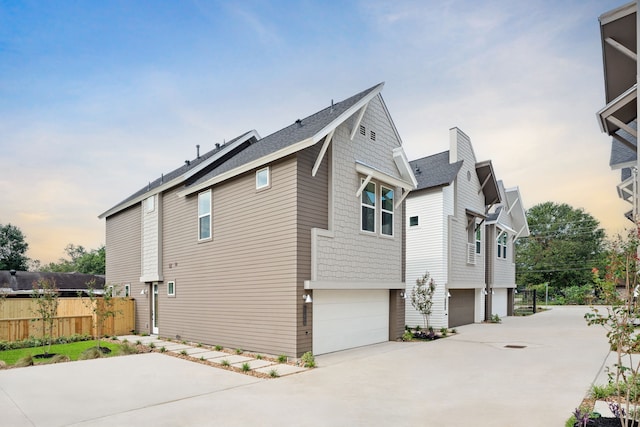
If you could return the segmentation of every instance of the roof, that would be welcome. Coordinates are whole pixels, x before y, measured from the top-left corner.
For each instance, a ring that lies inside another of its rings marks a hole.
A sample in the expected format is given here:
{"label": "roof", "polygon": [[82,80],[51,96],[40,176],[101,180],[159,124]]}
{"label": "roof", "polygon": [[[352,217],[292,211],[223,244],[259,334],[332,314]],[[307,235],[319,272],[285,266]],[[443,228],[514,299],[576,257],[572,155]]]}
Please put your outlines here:
{"label": "roof", "polygon": [[105,212],[99,215],[99,218],[107,217],[139,202],[144,199],[176,185],[182,184],[199,173],[215,167],[224,162],[259,139],[258,133],[254,130],[245,133],[221,145],[217,143],[215,148],[199,156],[192,160],[185,161],[185,163],[176,169],[168,173],[162,175]]}
{"label": "roof", "polygon": [[[626,167],[635,166],[637,159],[637,150],[631,147],[637,147],[637,139],[632,135],[623,129],[618,129],[616,132],[616,137],[612,138],[610,161],[610,167],[613,169],[625,168]],[[632,129],[637,129],[637,121],[634,120],[628,124]]]}
{"label": "roof", "polygon": [[416,190],[428,189],[450,185],[456,177],[463,163],[463,160],[451,164],[449,160],[449,150],[441,153],[418,159],[409,162],[412,170],[417,181],[417,186]]}
{"label": "roof", "polygon": [[[331,105],[311,115],[301,119],[278,131],[261,139],[226,162],[188,185],[184,190],[178,193],[179,196],[185,196],[260,166],[284,157],[315,144],[327,136],[341,124],[357,112],[366,107],[369,101],[379,94],[385,83],[380,83],[340,102]],[[410,182],[412,178],[403,176],[403,181],[407,181],[406,188],[415,188]]]}
{"label": "roof", "polygon": [[10,294],[22,294],[31,293],[33,287],[33,283],[42,280],[53,280],[57,288],[63,292],[73,292],[74,294],[79,291],[87,289],[87,282],[95,281],[93,286],[97,289],[103,289],[105,282],[105,277],[101,275],[97,275],[78,273],[63,273],[41,272],[15,271],[0,270],[0,288],[5,289],[11,289]]}
{"label": "roof", "polygon": [[489,159],[488,161],[479,162],[475,164],[476,173],[482,186],[482,191],[485,198],[485,205],[489,206],[501,202],[501,198],[495,173],[493,170],[492,163]]}

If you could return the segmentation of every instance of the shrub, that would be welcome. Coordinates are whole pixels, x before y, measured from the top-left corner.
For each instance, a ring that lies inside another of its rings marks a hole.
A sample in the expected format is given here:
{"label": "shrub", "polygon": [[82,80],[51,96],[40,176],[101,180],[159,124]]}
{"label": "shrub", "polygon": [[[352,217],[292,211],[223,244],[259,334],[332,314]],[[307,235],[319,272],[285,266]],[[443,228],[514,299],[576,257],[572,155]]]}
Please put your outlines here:
{"label": "shrub", "polygon": [[167,348],[163,346],[160,348],[160,352],[163,353],[167,351],[166,349]]}
{"label": "shrub", "polygon": [[238,356],[239,355],[243,353],[243,350],[239,348],[235,350],[235,352]]}
{"label": "shrub", "polygon": [[189,355],[188,354],[186,350],[182,350],[180,353],[181,355],[185,356]]}
{"label": "shrub", "polygon": [[402,338],[403,341],[411,341],[413,338],[413,333],[407,330],[403,333]]}
{"label": "shrub", "polygon": [[152,342],[148,345],[151,349],[155,349],[156,347],[156,345]]}
{"label": "shrub", "polygon": [[225,359],[221,361],[221,365],[227,367],[231,366],[230,365],[230,362],[226,359]]}
{"label": "shrub", "polygon": [[251,369],[249,363],[246,362],[242,364],[241,369],[243,372],[247,372]]}
{"label": "shrub", "polygon": [[315,359],[312,353],[310,351],[303,354],[301,359],[304,367],[312,368],[316,367]]}
{"label": "shrub", "polygon": [[220,345],[217,345],[213,348],[217,351],[222,351],[223,349],[224,348]]}
{"label": "shrub", "polygon": [[3,369],[5,369],[7,366],[6,362],[2,360],[0,360],[0,370]]}
{"label": "shrub", "polygon": [[287,361],[287,356],[283,354],[282,354],[277,357],[277,361],[280,363],[286,363]]}
{"label": "shrub", "polygon": [[120,347],[120,353],[126,355],[133,354],[137,354],[138,352],[137,348],[133,346],[127,342],[124,342]]}
{"label": "shrub", "polygon": [[33,366],[34,364],[33,358],[30,354],[26,356],[25,356],[17,361],[14,365],[16,367],[22,367]]}
{"label": "shrub", "polygon": [[49,363],[61,363],[70,361],[70,358],[66,355],[61,354],[57,354],[51,358],[51,362]]}
{"label": "shrub", "polygon": [[277,369],[271,369],[269,372],[269,376],[273,378],[275,378],[279,377],[279,375],[277,371]]}
{"label": "shrub", "polygon": [[78,360],[85,360],[96,359],[102,357],[102,352],[96,347],[92,347],[84,351],[79,355]]}

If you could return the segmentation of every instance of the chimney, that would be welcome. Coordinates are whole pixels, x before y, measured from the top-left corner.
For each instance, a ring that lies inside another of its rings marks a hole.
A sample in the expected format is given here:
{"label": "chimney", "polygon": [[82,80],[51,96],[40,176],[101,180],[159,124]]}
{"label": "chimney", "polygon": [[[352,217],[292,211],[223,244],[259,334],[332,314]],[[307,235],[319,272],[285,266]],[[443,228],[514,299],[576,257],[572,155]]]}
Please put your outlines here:
{"label": "chimney", "polygon": [[196,145],[197,155],[197,159],[201,158],[200,157],[200,145],[198,145],[200,144]]}

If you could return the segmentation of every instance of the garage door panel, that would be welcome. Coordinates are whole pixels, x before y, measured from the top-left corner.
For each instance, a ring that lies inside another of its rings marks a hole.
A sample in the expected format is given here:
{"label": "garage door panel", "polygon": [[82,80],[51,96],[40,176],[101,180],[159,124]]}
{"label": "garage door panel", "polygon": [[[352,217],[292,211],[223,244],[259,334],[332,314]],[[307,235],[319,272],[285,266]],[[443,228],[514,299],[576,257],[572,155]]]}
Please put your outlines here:
{"label": "garage door panel", "polygon": [[449,327],[454,327],[474,323],[475,317],[475,289],[449,289],[449,293],[451,294],[451,298],[449,298]]}
{"label": "garage door panel", "polygon": [[388,290],[315,290],[313,298],[313,348],[314,354],[320,354],[381,342],[388,340],[389,311]]}

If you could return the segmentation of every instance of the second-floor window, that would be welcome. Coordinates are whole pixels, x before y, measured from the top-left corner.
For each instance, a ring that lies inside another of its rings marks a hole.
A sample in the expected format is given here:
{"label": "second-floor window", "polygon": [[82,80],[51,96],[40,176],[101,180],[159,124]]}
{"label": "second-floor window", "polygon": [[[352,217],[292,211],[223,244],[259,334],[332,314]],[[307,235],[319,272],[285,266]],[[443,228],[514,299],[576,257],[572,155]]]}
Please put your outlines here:
{"label": "second-floor window", "polygon": [[393,220],[394,198],[394,190],[381,186],[381,221],[382,225],[381,230],[382,234],[390,236],[394,235],[393,234]]}
{"label": "second-floor window", "polygon": [[209,190],[198,194],[198,239],[200,240],[211,239],[211,190]]}
{"label": "second-floor window", "polygon": [[502,232],[497,241],[497,254],[498,258],[501,258],[506,259],[507,255],[507,232]]}
{"label": "second-floor window", "polygon": [[481,231],[482,227],[479,225],[475,225],[476,228],[475,233],[475,250],[476,254],[480,254],[481,252],[481,238],[482,240]]}
{"label": "second-floor window", "polygon": [[361,194],[361,231],[375,232],[376,192],[376,187],[375,183],[369,182],[365,187]]}

